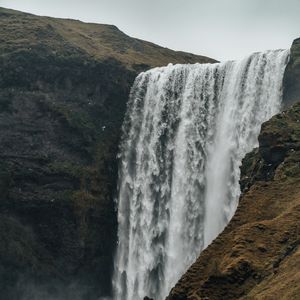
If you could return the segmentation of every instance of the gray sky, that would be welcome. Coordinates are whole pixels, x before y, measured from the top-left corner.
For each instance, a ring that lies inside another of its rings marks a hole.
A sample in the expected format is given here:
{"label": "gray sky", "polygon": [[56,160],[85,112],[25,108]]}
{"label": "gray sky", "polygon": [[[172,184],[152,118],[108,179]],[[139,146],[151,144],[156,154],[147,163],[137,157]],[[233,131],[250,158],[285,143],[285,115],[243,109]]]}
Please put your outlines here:
{"label": "gray sky", "polygon": [[109,24],[113,24],[130,36],[150,41],[165,47],[209,56],[219,60],[238,59],[253,52],[270,49],[289,48],[294,38],[300,37],[300,0],[0,0],[0,6],[29,12],[40,15],[79,19],[83,21]]}

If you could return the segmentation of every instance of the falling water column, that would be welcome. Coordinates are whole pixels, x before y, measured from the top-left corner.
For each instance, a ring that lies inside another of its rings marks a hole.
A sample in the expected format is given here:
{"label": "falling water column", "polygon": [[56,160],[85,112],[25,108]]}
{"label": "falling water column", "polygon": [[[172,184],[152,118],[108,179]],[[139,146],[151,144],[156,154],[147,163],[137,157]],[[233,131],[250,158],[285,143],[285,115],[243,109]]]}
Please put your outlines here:
{"label": "falling water column", "polygon": [[216,64],[175,65],[153,69],[138,76],[132,88],[127,113],[123,127],[123,139],[121,144],[118,195],[118,246],[115,261],[115,271],[113,281],[115,300],[143,299],[146,295],[157,300],[164,299],[171,288],[204,248],[221,232],[235,212],[240,194],[239,181],[241,161],[245,154],[257,145],[257,139],[262,123],[280,110],[282,94],[282,79],[289,52],[280,50],[254,54],[241,61]]}

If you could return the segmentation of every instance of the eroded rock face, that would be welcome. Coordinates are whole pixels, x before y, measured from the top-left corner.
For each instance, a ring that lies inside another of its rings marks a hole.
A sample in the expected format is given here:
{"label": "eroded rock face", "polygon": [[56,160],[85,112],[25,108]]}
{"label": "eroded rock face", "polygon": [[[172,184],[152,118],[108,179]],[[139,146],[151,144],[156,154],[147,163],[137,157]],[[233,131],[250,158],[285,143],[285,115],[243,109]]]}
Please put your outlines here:
{"label": "eroded rock face", "polygon": [[175,52],[149,43],[130,38],[113,26],[88,24],[77,21],[39,17],[4,9],[0,9],[0,208],[0,292],[2,299],[20,300],[31,299],[94,299],[110,293],[113,254],[116,241],[116,217],[113,199],[116,187],[117,173],[117,154],[122,122],[128,96],[132,82],[139,71],[170,62],[214,62],[210,59],[190,54]]}
{"label": "eroded rock face", "polygon": [[295,299],[300,295],[299,275],[300,258],[300,118],[300,103],[275,116],[263,125],[259,140],[259,147],[246,156],[241,169],[242,173],[241,178],[242,194],[238,208],[235,215],[226,228],[200,256],[171,291],[168,299],[176,300],[191,299]]}
{"label": "eroded rock face", "polygon": [[[134,74],[115,61],[97,62],[79,56],[73,59],[66,57],[58,60],[54,57],[44,57],[37,52],[36,55],[24,60],[22,73],[17,76],[23,78],[8,79],[7,74],[20,66],[13,54],[7,55],[0,68],[4,71],[0,83],[0,101],[2,108],[0,115],[1,195],[0,212],[12,220],[11,225],[28,228],[31,239],[25,234],[7,239],[9,249],[14,248],[13,243],[18,243],[18,252],[11,256],[11,262],[7,261],[6,249],[3,249],[1,259],[4,266],[0,281],[4,288],[15,295],[15,284],[19,281],[20,293],[15,299],[22,299],[23,287],[49,285],[49,281],[53,280],[53,287],[76,282],[81,290],[86,289],[88,294],[108,293],[110,289],[110,277],[112,262],[112,255],[116,238],[116,224],[113,201],[113,196],[117,173],[116,155],[122,116],[126,106],[126,96],[129,92],[130,82],[134,78]],[[7,268],[12,269],[8,278]],[[29,247],[31,251],[26,251],[23,247]],[[4,242],[0,247],[7,247]],[[30,284],[30,276],[34,282]],[[23,58],[23,53],[17,55]],[[9,293],[9,299],[14,299]],[[42,63],[42,68],[37,70]]]}
{"label": "eroded rock face", "polygon": [[295,103],[300,101],[300,38],[299,38],[295,40],[294,41],[292,45],[289,64],[287,66],[284,78],[283,91],[284,92],[283,97],[283,102],[285,109],[294,103]]}

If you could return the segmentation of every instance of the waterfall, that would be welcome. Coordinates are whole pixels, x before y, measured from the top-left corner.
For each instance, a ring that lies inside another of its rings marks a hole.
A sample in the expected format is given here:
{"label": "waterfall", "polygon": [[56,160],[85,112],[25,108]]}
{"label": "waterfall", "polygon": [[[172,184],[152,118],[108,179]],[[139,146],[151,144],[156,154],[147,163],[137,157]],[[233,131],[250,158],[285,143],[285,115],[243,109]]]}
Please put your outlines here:
{"label": "waterfall", "polygon": [[232,61],[216,64],[170,65],[141,73],[136,79],[131,91],[126,118],[123,127],[123,139],[121,144],[118,195],[118,243],[113,281],[115,300],[138,300],[148,296],[156,300],[164,299],[172,287],[204,248],[222,231],[235,212],[240,194],[239,182],[241,161],[245,154],[258,145],[257,139],[262,123],[280,110],[282,95],[282,79],[290,51],[278,50],[254,54],[240,61]]}

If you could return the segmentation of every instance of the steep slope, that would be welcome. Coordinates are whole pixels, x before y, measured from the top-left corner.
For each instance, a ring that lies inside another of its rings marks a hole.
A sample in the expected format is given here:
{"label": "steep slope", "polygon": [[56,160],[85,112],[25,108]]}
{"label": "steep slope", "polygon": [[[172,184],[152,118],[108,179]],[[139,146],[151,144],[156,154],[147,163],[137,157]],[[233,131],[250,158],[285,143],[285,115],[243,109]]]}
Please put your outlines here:
{"label": "steep slope", "polygon": [[241,184],[243,193],[236,214],[225,229],[201,255],[172,290],[168,298],[173,300],[194,299],[298,299],[300,292],[299,280],[300,254],[300,115],[300,104],[297,104],[287,111],[275,116],[263,125],[259,140],[259,147],[245,157],[242,168]]}
{"label": "steep slope", "polygon": [[0,292],[2,299],[43,299],[47,297],[67,299],[93,299],[110,293],[112,260],[116,237],[116,223],[113,199],[116,186],[117,168],[116,158],[122,121],[131,84],[139,71],[171,62],[214,62],[210,59],[186,53],[172,51],[150,43],[130,38],[113,26],[82,23],[78,21],[35,16],[1,8],[0,13],[0,220]]}

